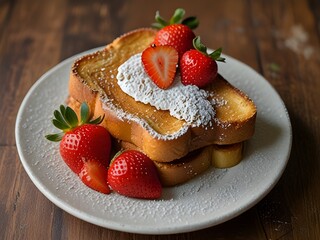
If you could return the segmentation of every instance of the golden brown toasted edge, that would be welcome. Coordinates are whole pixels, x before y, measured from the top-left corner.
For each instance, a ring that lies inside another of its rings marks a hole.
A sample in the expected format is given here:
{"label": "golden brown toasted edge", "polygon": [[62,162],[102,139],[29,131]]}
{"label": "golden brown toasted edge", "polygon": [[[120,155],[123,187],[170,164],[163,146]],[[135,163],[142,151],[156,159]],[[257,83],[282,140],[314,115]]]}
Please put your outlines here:
{"label": "golden brown toasted edge", "polygon": [[[140,29],[126,34],[118,38],[103,50],[80,58],[73,66],[70,76],[69,89],[70,96],[81,102],[86,101],[89,105],[95,116],[105,115],[105,119],[102,125],[107,128],[110,133],[116,138],[133,143],[141,149],[151,158],[157,161],[162,162],[171,161],[183,157],[190,151],[213,144],[231,144],[244,141],[250,138],[254,134],[254,130],[256,111],[253,115],[242,121],[225,122],[220,120],[219,118],[214,121],[212,127],[207,127],[189,128],[179,137],[165,140],[153,137],[145,127],[134,121],[123,120],[113,112],[105,109],[101,101],[99,92],[104,91],[102,83],[89,83],[77,73],[80,71],[79,66],[86,66],[94,63],[94,59],[100,54],[108,55],[109,51],[116,51],[114,45],[123,44],[123,41],[131,38],[132,34],[144,34],[147,29]],[[223,82],[223,85],[233,89],[231,92],[239,94],[243,94],[239,89],[239,91],[221,77],[214,84]],[[154,34],[153,30],[148,30],[150,34]],[[219,113],[219,107],[217,107],[217,113]]]}
{"label": "golden brown toasted edge", "polygon": [[211,165],[211,154],[212,150],[210,146],[195,150],[189,153],[181,159],[168,163],[158,162],[154,162],[157,168],[159,174],[160,180],[163,186],[173,186],[177,185],[182,184],[194,178],[209,169]]}
{"label": "golden brown toasted edge", "polygon": [[[227,124],[233,123],[238,124],[242,122],[255,117],[257,113],[257,108],[253,101],[248,95],[238,88],[237,88],[224,78],[222,75],[218,74],[216,80],[210,85],[205,89],[213,95],[209,99],[219,101],[215,106],[217,120],[222,124]],[[225,101],[225,104],[220,102]]]}
{"label": "golden brown toasted edge", "polygon": [[[190,152],[185,156],[170,162],[162,162],[154,161],[155,165],[157,168],[160,180],[163,186],[167,187],[181,184],[186,182],[199,175],[204,172],[212,166],[215,168],[229,168],[234,166],[241,162],[243,156],[244,142],[227,145],[217,145],[215,144],[198,149]],[[121,150],[135,149],[144,152],[141,149],[132,143],[113,139],[112,155]],[[68,97],[67,104],[76,111],[78,117],[80,117],[80,113],[79,109],[81,104],[71,97]]]}
{"label": "golden brown toasted edge", "polygon": [[191,128],[193,137],[191,140],[190,147],[191,151],[200,147],[213,144],[222,145],[227,145],[245,141],[249,139],[253,136],[255,129],[255,124],[257,112],[256,106],[249,96],[242,91],[231,84],[219,74],[214,82],[206,88],[206,90],[213,93],[211,99],[217,102],[215,106],[216,116],[212,123],[212,127],[207,127]]}
{"label": "golden brown toasted edge", "polygon": [[[72,65],[70,74],[69,79],[69,95],[75,99],[80,102],[87,102],[90,108],[94,110],[95,108],[95,104],[99,102],[101,104],[99,92],[104,92],[104,87],[103,82],[98,83],[96,82],[89,81],[90,78],[82,78],[80,72],[83,72],[83,69],[88,71],[88,76],[90,76],[90,70],[86,65],[92,66],[95,62],[99,55],[105,58],[113,57],[109,54],[116,50],[119,45],[123,45],[134,34],[145,34],[147,33],[151,35],[155,34],[155,30],[148,28],[140,28],[124,34],[120,36],[101,50],[83,56],[77,59]],[[95,74],[100,74],[102,79],[104,76],[103,70],[95,72]]]}
{"label": "golden brown toasted edge", "polygon": [[[147,153],[156,159],[161,160],[162,156],[153,156],[152,151],[149,151],[153,146],[157,148],[163,144],[163,149],[167,149],[167,154],[166,159],[170,159],[172,160],[187,154],[187,146],[185,143],[188,137],[188,133],[181,137],[178,141],[173,141],[178,143],[175,147],[167,141],[163,141],[156,139],[147,132],[145,128],[135,121],[129,121],[120,119],[114,112],[105,110],[100,98],[104,89],[103,88],[102,81],[98,83],[87,81],[87,79],[82,77],[80,73],[87,73],[87,71],[82,68],[88,68],[89,75],[93,73],[89,71],[95,72],[87,66],[94,65],[95,59],[111,57],[107,54],[112,54],[120,45],[123,46],[126,41],[130,42],[137,37],[131,37],[134,35],[148,35],[146,36],[154,35],[155,31],[150,29],[139,29],[123,35],[116,39],[102,50],[79,58],[73,65],[70,75],[69,88],[69,93],[71,97],[80,102],[88,102],[90,109],[94,112],[94,116],[105,115],[104,121],[102,125],[106,127],[113,136],[122,140],[132,142],[142,148]],[[98,73],[103,75],[103,70]],[[149,142],[148,146],[143,143]]]}
{"label": "golden brown toasted edge", "polygon": [[117,45],[120,42],[126,39],[127,38],[132,38],[130,37],[134,34],[145,34],[147,31],[150,34],[155,35],[157,31],[157,30],[150,28],[139,28],[125,33],[121,35],[115,39],[114,39],[112,43],[106,46],[107,49],[111,46]]}

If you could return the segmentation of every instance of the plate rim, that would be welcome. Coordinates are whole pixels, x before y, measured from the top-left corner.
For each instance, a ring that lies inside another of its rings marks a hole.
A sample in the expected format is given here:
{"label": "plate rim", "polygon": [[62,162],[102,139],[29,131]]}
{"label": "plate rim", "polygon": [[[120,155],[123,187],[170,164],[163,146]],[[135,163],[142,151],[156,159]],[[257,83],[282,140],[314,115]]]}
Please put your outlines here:
{"label": "plate rim", "polygon": [[98,47],[74,55],[62,61],[47,71],[39,78],[36,81],[27,92],[19,108],[16,119],[15,126],[15,139],[20,161],[31,180],[44,196],[57,206],[72,215],[78,218],[88,222],[102,227],[125,232],[144,234],[171,234],[188,232],[203,229],[212,226],[220,224],[240,215],[255,205],[269,193],[274,187],[277,184],[283,173],[289,160],[292,146],[292,127],[288,111],[281,97],[275,89],[262,75],[246,64],[228,55],[224,54],[224,56],[251,71],[255,74],[258,74],[270,88],[278,97],[283,108],[289,124],[288,129],[289,145],[282,166],[281,171],[278,172],[276,179],[270,184],[266,190],[252,201],[250,201],[238,211],[230,212],[219,219],[211,220],[190,225],[188,224],[177,227],[171,226],[164,228],[159,227],[159,228],[148,229],[142,228],[134,224],[130,225],[109,220],[103,223],[96,217],[91,215],[86,212],[74,207],[60,197],[53,195],[47,187],[43,185],[32,169],[27,163],[22,147],[21,147],[20,130],[21,117],[26,104],[30,98],[32,94],[42,83],[46,81],[46,78],[65,65],[69,64],[76,59],[86,54],[101,50],[104,47]]}

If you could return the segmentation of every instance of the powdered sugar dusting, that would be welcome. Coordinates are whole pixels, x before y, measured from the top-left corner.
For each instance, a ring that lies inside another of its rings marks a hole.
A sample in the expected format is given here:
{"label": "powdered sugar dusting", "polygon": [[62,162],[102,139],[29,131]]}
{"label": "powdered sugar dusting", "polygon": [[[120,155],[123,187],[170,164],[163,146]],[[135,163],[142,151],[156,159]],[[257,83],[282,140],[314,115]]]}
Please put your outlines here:
{"label": "powdered sugar dusting", "polygon": [[[17,116],[16,133],[17,146],[22,164],[30,177],[43,194],[59,207],[73,215],[89,222],[112,229],[129,232],[149,234],[168,234],[199,230],[204,227],[212,226],[238,215],[260,200],[272,187],[276,183],[284,169],[288,156],[292,135],[288,114],[283,103],[270,86],[262,77],[235,60],[228,58],[228,66],[221,66],[224,75],[233,82],[237,82],[249,95],[253,96],[258,108],[265,111],[257,116],[256,132],[252,140],[247,143],[245,159],[238,165],[229,169],[211,169],[183,185],[164,189],[161,200],[144,200],[127,198],[115,193],[107,195],[95,191],[82,184],[81,180],[68,168],[59,155],[59,145],[48,141],[42,136],[55,131],[50,121],[53,111],[68,95],[68,79],[70,67],[75,58],[66,61],[42,77],[30,91],[22,105]],[[248,79],[248,84],[243,83],[242,79]],[[267,111],[270,106],[274,107]]]}
{"label": "powdered sugar dusting", "polygon": [[193,85],[186,86],[181,83],[179,74],[177,74],[173,85],[169,89],[164,90],[156,86],[146,73],[142,64],[141,57],[141,53],[138,53],[130,58],[118,68],[117,80],[121,89],[136,100],[146,104],[150,104],[160,110],[169,110],[170,114],[180,120],[186,121],[188,125],[195,127],[207,125],[215,116],[215,111],[207,97],[209,96],[208,92]]}
{"label": "powdered sugar dusting", "polygon": [[175,139],[185,134],[189,128],[188,124],[184,124],[177,132],[166,134],[162,134],[153,129],[149,124],[149,123],[142,118],[140,118],[133,114],[131,114],[116,106],[114,104],[111,99],[109,99],[106,95],[102,95],[101,101],[103,105],[104,110],[109,110],[109,111],[114,113],[117,117],[119,119],[123,121],[130,121],[135,122],[142,126],[145,130],[146,129],[151,136],[157,139],[166,140],[170,140]]}

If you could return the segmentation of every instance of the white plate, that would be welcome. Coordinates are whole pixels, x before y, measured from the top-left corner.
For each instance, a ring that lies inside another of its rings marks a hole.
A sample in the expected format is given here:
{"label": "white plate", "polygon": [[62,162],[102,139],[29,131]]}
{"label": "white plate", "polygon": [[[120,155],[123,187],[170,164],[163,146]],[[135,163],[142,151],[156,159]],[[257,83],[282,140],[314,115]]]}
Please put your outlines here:
{"label": "white plate", "polygon": [[240,164],[233,168],[221,170],[211,170],[191,181],[180,186],[164,189],[162,200],[143,200],[126,198],[115,193],[104,195],[94,191],[82,184],[78,177],[69,170],[61,159],[58,152],[58,144],[47,141],[43,135],[56,131],[51,124],[53,112],[66,98],[68,94],[68,81],[71,64],[77,57],[98,50],[94,49],[70,58],[62,62],[42,76],[29,91],[21,105],[16,121],[16,142],[21,161],[28,175],[40,191],[51,201],[59,207],[78,218],[103,227],[127,232],[149,234],[166,234],[193,231],[222,223],[242,213],[254,205],[266,195],[274,186],[284,171],[290,153],[292,137],[291,126],[287,111],[280,97],[268,82],[260,75],[246,65],[228,56],[225,64],[219,64],[219,72],[233,84],[248,94],[256,103],[258,110],[255,136],[247,143],[244,160]]}

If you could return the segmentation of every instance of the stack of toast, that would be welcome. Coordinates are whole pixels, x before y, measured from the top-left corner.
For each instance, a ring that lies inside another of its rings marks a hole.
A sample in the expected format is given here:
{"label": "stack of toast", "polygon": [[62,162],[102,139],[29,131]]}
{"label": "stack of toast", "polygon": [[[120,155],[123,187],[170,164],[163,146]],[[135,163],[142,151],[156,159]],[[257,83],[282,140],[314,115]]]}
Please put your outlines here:
{"label": "stack of toast", "polygon": [[101,50],[82,57],[75,62],[70,73],[68,105],[78,111],[82,102],[87,102],[94,116],[106,116],[101,124],[107,129],[121,148],[126,149],[138,149],[152,159],[157,167],[161,181],[164,186],[171,186],[183,183],[204,171],[211,166],[222,168],[234,166],[241,161],[245,141],[251,138],[254,133],[256,114],[256,106],[248,96],[233,86],[220,75],[209,85],[204,88],[208,93],[216,113],[209,125],[193,126],[170,115],[168,110],[159,110],[154,106],[137,101],[132,97],[122,91],[117,82],[118,67],[135,54],[140,53],[152,43],[156,33],[153,29],[144,28],[138,29],[121,36]]}

